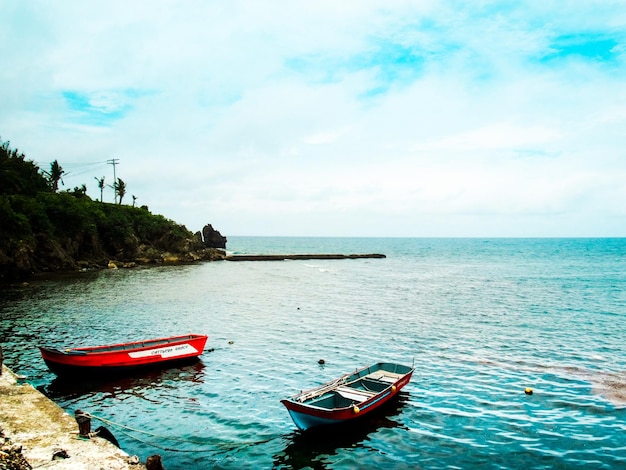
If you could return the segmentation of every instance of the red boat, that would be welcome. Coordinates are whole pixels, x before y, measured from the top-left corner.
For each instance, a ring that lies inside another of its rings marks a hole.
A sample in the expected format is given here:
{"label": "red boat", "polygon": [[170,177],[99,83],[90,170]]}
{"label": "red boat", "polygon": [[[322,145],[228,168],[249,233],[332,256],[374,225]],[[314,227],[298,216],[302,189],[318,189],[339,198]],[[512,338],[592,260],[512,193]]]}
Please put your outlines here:
{"label": "red boat", "polygon": [[287,399],[280,400],[287,409],[297,427],[302,431],[315,427],[346,422],[361,417],[378,408],[398,394],[401,389],[410,381],[415,368],[403,365],[391,363],[377,363],[312,389],[302,392]]}
{"label": "red boat", "polygon": [[127,343],[90,347],[82,347],[62,350],[45,347],[40,347],[41,354],[47,366],[55,373],[59,375],[80,372],[94,372],[101,373],[126,371],[132,369],[152,366],[171,365],[176,362],[196,360],[203,352],[208,336],[204,335],[190,334]]}

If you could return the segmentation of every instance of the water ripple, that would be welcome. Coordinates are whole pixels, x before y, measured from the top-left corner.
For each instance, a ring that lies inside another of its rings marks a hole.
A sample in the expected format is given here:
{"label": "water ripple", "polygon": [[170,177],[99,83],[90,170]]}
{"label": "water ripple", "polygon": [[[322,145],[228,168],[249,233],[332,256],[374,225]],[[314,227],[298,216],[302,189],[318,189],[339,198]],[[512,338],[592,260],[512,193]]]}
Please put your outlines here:
{"label": "water ripple", "polygon": [[[467,240],[349,240],[316,240],[330,252],[385,252],[387,260],[337,260],[254,263],[212,263],[180,267],[94,272],[39,280],[3,289],[0,299],[0,332],[6,363],[70,412],[78,408],[152,434],[139,440],[125,434],[116,435],[129,454],[152,455],[157,444],[168,469],[207,468],[494,468],[617,468],[626,466],[626,358],[623,354],[623,339],[626,328],[626,242]],[[313,435],[296,431],[280,399],[381,359],[416,365],[414,379],[385,411],[350,428]],[[45,367],[34,346],[43,343],[58,347],[99,344],[136,339],[136,335],[155,337],[192,331],[210,334],[208,348],[197,364],[114,381],[70,382],[55,378]],[[300,240],[302,253],[315,239]]]}

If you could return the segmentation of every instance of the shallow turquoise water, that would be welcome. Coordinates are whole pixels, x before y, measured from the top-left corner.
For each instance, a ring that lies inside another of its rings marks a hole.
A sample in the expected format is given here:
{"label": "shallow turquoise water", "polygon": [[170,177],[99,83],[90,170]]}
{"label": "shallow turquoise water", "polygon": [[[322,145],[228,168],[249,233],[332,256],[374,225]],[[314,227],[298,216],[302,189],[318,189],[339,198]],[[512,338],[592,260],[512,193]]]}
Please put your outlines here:
{"label": "shallow turquoise water", "polygon": [[[166,468],[431,468],[617,468],[626,466],[626,357],[624,350],[626,327],[626,239],[556,240],[257,238],[231,237],[227,249],[240,253],[386,253],[387,259],[263,262],[218,262],[187,266],[82,273],[35,280],[27,286],[13,286],[0,290],[0,335],[7,365],[45,392],[70,413],[79,408],[112,422],[105,423],[128,453],[144,458],[155,453],[162,454]],[[396,402],[383,413],[342,431],[310,435],[297,431],[279,399],[381,359],[416,365],[414,377]],[[188,332],[209,333],[208,349],[196,365],[112,381],[73,383],[57,379],[46,369],[35,346],[42,343],[60,347],[109,343]],[[533,396],[523,393],[528,386],[534,390]]]}

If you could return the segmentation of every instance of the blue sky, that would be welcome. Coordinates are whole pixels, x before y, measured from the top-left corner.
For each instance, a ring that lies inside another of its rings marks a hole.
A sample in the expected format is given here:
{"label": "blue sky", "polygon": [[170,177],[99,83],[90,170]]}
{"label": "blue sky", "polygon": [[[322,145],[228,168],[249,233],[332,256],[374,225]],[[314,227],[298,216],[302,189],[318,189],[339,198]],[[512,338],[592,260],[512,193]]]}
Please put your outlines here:
{"label": "blue sky", "polygon": [[[62,190],[86,184],[91,197],[100,198],[96,178],[113,183],[112,158],[120,160],[116,171],[138,203],[198,231],[208,222],[227,235],[419,236],[626,236],[626,4],[620,1],[562,3],[546,1],[496,2],[362,0],[301,2],[285,1],[155,1],[0,0],[0,136],[45,168],[56,158],[67,172]],[[112,189],[104,197],[113,200]]]}

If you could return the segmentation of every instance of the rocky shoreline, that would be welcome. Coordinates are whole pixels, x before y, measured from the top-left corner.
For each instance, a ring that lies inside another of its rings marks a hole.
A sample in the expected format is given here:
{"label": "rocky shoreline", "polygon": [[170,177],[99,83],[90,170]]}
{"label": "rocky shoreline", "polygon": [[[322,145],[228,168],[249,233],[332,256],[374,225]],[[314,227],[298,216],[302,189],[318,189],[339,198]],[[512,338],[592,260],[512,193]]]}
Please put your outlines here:
{"label": "rocky shoreline", "polygon": [[35,274],[85,271],[112,268],[132,268],[143,265],[183,264],[203,261],[217,261],[226,259],[225,247],[227,239],[208,223],[201,232],[177,234],[170,232],[164,234],[157,239],[142,241],[138,234],[127,235],[113,248],[105,249],[103,241],[95,238],[88,243],[84,240],[56,239],[37,237],[37,243],[28,243],[22,240],[14,241],[11,253],[0,250],[0,281],[16,282],[26,280]]}

